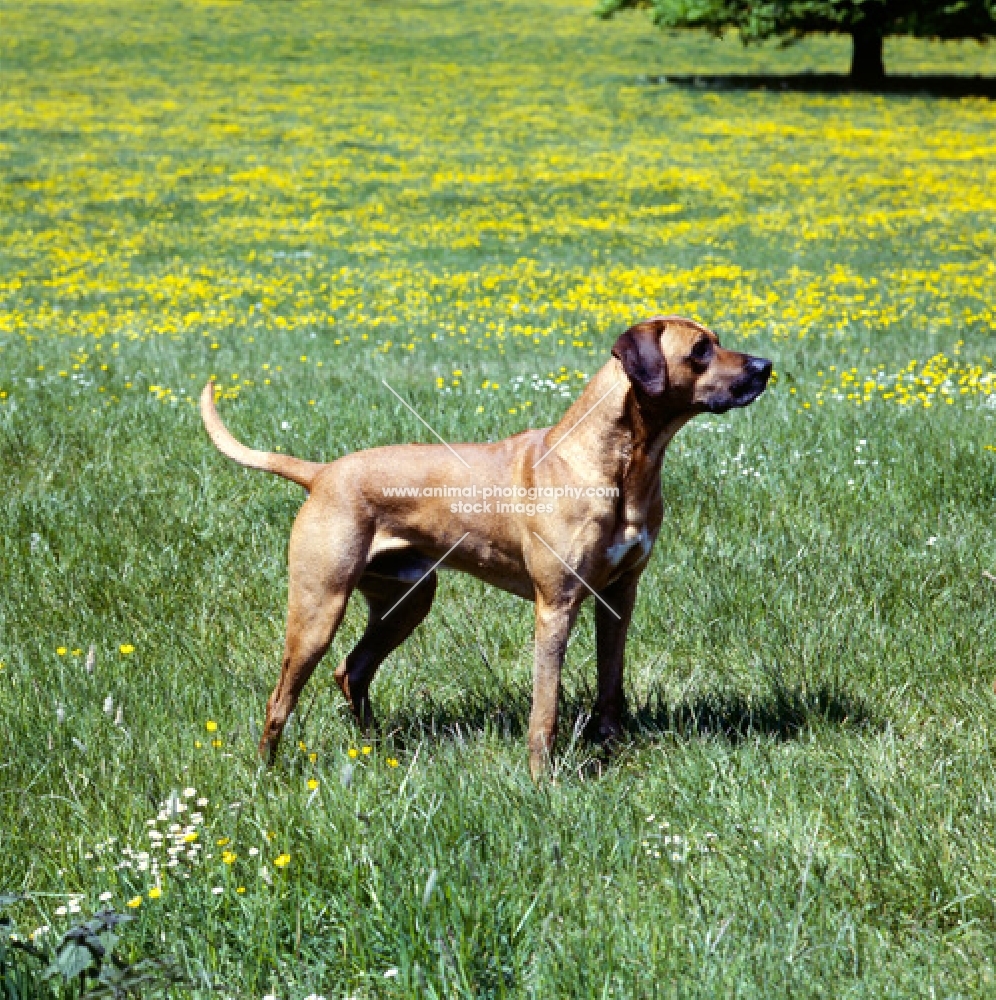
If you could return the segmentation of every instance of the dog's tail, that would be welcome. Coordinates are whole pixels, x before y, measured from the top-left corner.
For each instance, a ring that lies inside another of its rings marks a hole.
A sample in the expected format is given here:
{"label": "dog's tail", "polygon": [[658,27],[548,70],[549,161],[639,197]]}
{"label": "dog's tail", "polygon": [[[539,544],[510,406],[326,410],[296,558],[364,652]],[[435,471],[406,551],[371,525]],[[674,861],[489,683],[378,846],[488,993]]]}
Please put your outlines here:
{"label": "dog's tail", "polygon": [[238,441],[224,425],[215,407],[213,381],[209,381],[205,386],[200,398],[200,410],[203,422],[209,436],[216,447],[221,453],[245,467],[271,472],[296,483],[309,490],[322,467],[320,463],[311,462],[287,455],[250,449]]}

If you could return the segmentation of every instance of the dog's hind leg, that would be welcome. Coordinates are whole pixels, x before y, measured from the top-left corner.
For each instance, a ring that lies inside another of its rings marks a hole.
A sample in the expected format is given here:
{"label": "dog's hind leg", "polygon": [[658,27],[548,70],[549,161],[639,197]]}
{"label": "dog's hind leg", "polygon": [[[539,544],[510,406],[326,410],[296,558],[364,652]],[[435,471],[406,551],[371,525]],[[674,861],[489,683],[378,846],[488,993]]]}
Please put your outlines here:
{"label": "dog's hind leg", "polygon": [[367,574],[362,577],[357,586],[368,603],[368,620],[365,632],[355,647],[341,662],[335,673],[335,679],[363,730],[368,730],[375,724],[369,697],[369,688],[377,669],[387,656],[407,639],[429,613],[437,587],[437,574],[433,571],[421,579],[413,589],[411,582],[388,579]]}
{"label": "dog's hind leg", "polygon": [[289,716],[296,706],[302,690],[328,648],[345,612],[349,596],[349,590],[332,593],[302,595],[292,582],[290,590],[287,633],[280,677],[267,703],[265,724],[260,744],[260,752],[271,766],[274,762],[280,737]]}
{"label": "dog's hind leg", "polygon": [[280,677],[267,703],[265,722],[259,751],[272,766],[283,729],[313,671],[324,655],[342,621],[350,595],[362,572],[368,541],[355,523],[343,524],[339,531],[331,528],[329,519],[320,516],[306,503],[294,526],[289,547],[288,611],[285,644]]}

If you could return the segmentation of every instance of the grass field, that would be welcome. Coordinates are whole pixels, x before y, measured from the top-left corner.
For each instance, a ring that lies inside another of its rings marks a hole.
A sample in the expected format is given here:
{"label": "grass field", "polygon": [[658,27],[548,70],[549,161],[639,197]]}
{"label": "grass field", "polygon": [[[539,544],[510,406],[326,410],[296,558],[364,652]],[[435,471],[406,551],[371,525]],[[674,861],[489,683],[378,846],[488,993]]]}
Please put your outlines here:
{"label": "grass field", "polygon": [[[832,39],[743,52],[735,41],[661,37],[641,15],[598,23],[585,3],[137,3],[30,1],[3,9],[0,233],[0,891],[27,895],[8,912],[41,945],[104,905],[132,914],[122,954],[177,957],[199,997],[996,997],[996,647],[993,520],[996,443],[996,110],[985,100],[689,90],[640,82],[666,72],[846,70],[847,43]],[[568,653],[556,783],[533,787],[526,766],[532,608],[466,577],[445,576],[431,618],[383,668],[373,692],[384,735],[363,743],[347,718],[330,672],[363,630],[363,608],[354,606],[288,732],[278,767],[261,771],[254,746],[282,648],[286,535],[304,494],[291,484],[233,466],[210,447],[191,400],[212,373],[225,384],[220,412],[244,441],[316,459],[431,435],[380,383],[385,377],[448,440],[486,440],[556,420],[629,322],[662,311],[694,315],[731,345],[774,358],[777,382],[750,410],[699,419],[679,435],[664,466],[665,526],[643,583],[627,654],[632,717],[624,746],[609,760],[570,735],[594,700],[594,614],[585,607]],[[886,52],[891,71],[996,73],[993,49],[896,41]],[[157,816],[170,799],[189,804],[174,836]]]}

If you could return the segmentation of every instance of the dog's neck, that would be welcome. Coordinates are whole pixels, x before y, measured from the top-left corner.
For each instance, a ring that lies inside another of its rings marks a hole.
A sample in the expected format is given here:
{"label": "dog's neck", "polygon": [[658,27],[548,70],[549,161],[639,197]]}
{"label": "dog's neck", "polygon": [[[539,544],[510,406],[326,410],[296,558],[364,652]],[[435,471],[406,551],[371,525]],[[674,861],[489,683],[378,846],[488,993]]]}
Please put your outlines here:
{"label": "dog's neck", "polygon": [[[674,414],[648,406],[638,398],[618,359],[612,358],[591,379],[585,389],[556,425],[546,433],[545,448],[555,447],[560,455],[569,461],[573,459],[591,468],[594,477],[607,479],[621,486],[626,496],[640,497],[649,491],[658,490],[663,456],[670,441],[693,414],[688,413]],[[596,428],[600,428],[597,442],[585,440]]]}

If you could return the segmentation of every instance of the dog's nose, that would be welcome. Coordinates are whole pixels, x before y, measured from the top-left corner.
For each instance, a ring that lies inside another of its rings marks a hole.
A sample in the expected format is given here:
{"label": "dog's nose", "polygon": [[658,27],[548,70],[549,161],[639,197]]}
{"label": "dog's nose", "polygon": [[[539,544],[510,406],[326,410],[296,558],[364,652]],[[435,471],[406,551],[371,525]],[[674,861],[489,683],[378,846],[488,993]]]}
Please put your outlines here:
{"label": "dog's nose", "polygon": [[772,372],[772,363],[770,360],[758,357],[751,357],[747,363],[746,368],[746,372],[751,376],[763,376],[766,381]]}

